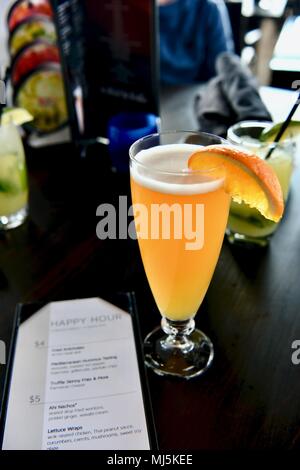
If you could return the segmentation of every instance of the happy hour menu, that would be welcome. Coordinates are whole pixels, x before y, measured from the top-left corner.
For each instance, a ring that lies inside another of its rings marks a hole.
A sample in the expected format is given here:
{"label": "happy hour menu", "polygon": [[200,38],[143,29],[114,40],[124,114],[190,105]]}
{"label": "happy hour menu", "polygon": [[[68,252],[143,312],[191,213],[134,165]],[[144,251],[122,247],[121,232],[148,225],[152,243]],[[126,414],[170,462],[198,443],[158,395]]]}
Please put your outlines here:
{"label": "happy hour menu", "polygon": [[19,325],[3,443],[3,449],[43,449],[47,450],[98,449],[114,450],[149,449],[150,447],[131,317],[128,313],[98,298],[85,299],[50,303]]}

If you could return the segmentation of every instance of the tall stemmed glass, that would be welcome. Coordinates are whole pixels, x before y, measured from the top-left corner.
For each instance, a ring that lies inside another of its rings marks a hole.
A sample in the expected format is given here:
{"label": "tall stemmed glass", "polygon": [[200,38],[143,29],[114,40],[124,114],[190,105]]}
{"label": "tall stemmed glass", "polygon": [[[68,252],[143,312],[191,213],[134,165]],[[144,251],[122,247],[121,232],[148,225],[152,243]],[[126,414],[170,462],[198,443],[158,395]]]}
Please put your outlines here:
{"label": "tall stemmed glass", "polygon": [[209,338],[202,332],[196,328],[194,318],[209,286],[219,255],[227,222],[230,198],[225,192],[223,186],[224,178],[220,177],[220,167],[216,173],[214,168],[204,172],[188,170],[187,162],[190,155],[201,146],[225,143],[223,139],[213,135],[201,133],[175,131],[147,136],[134,143],[130,150],[130,165],[132,200],[136,228],[141,256],[150,286],[162,318],[161,325],[148,335],[145,340],[145,360],[147,365],[160,375],[169,375],[190,378],[200,375],[210,366],[213,358],[213,346]]}
{"label": "tall stemmed glass", "polygon": [[28,187],[26,165],[23,145],[17,127],[12,123],[0,124],[0,230],[5,230],[17,227],[23,223],[26,218],[28,210],[27,208],[28,202]]}

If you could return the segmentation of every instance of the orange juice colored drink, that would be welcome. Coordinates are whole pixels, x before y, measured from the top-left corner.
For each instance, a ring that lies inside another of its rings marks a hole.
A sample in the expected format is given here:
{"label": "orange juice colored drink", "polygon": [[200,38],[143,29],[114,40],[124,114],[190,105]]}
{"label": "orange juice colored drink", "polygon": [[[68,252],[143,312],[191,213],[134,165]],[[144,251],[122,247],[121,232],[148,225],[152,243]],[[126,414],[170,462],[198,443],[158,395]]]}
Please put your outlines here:
{"label": "orange juice colored drink", "polygon": [[[189,144],[170,144],[141,151],[135,158],[141,165],[131,165],[131,188],[133,205],[142,204],[147,210],[148,237],[146,231],[142,233],[138,217],[139,211],[134,212],[139,246],[146,274],[153,294],[162,316],[174,321],[183,321],[194,317],[206,293],[218,259],[227,222],[230,199],[223,189],[223,179],[213,179],[213,175],[193,174],[187,171],[187,160],[196,148]],[[163,209],[159,213],[161,218],[157,217],[159,207]],[[163,215],[170,219],[163,221]],[[170,222],[169,227],[162,225]],[[169,167],[173,171],[168,173]]]}

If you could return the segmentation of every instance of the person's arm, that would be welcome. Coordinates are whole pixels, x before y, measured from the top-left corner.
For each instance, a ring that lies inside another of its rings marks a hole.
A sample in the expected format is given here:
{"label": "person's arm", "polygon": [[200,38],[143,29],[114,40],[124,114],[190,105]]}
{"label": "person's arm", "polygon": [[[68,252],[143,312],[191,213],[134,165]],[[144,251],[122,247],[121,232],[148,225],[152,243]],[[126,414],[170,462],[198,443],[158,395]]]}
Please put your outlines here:
{"label": "person's arm", "polygon": [[227,50],[233,53],[235,52],[235,48],[234,43],[232,30],[231,23],[228,10],[224,0],[212,0],[217,6],[219,10],[223,27],[226,42]]}
{"label": "person's arm", "polygon": [[215,64],[217,56],[222,52],[230,50],[227,43],[225,34],[225,30],[220,11],[218,7],[214,1],[207,1],[206,42],[206,48],[205,53],[206,57],[205,64],[206,71],[201,71],[201,75],[206,75],[206,79],[208,79],[215,75]]}

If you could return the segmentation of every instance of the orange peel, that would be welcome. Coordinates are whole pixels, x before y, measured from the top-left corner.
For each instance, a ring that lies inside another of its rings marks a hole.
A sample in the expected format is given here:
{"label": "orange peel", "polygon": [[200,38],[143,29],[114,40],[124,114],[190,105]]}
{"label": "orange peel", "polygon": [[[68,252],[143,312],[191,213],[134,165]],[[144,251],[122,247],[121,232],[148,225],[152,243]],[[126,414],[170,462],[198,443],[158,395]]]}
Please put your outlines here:
{"label": "orange peel", "polygon": [[201,148],[191,155],[188,161],[188,167],[192,170],[209,170],[214,169],[214,175],[224,178],[224,187],[226,192],[231,196],[234,201],[239,203],[243,202],[256,209],[266,218],[275,222],[279,221],[283,214],[284,206],[282,191],[281,187],[275,172],[266,162],[257,156],[244,151],[237,147],[233,147],[225,145],[213,145]]}

